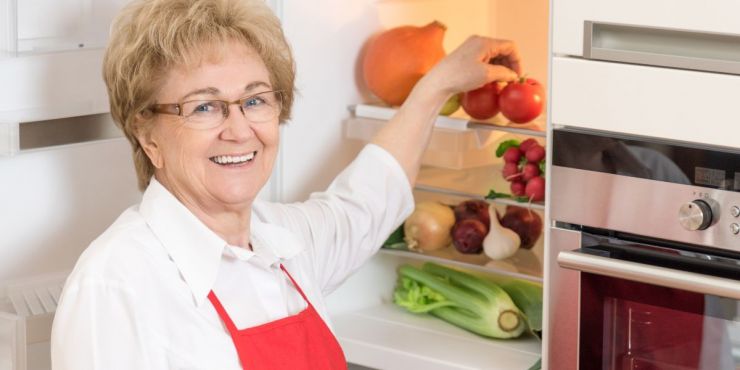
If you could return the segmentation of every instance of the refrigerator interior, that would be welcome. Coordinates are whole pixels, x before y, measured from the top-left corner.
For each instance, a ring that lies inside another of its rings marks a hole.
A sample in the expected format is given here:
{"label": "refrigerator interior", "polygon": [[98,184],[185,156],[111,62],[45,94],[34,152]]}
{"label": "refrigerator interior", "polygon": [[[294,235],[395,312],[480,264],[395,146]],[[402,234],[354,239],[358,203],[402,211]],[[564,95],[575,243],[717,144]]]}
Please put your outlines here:
{"label": "refrigerator interior", "polygon": [[[541,357],[541,343],[536,337],[527,335],[511,340],[487,339],[451,325],[432,316],[411,314],[393,304],[393,291],[397,278],[396,269],[403,264],[420,265],[428,260],[471,271],[541,282],[544,251],[544,235],[540,237],[534,248],[520,251],[512,257],[502,261],[492,261],[483,254],[463,255],[451,247],[425,254],[404,251],[384,249],[328,298],[334,328],[350,362],[377,369],[527,369]],[[522,55],[524,73],[546,85],[548,81],[548,47],[549,1],[472,0],[464,2],[441,0],[387,0],[365,2],[366,12],[348,14],[349,22],[331,18],[338,24],[331,27],[354,30],[354,43],[338,44],[345,52],[352,50],[351,66],[341,66],[331,72],[353,73],[354,79],[341,82],[325,76],[321,91],[312,91],[316,95],[333,94],[333,90],[350,90],[350,94],[336,97],[351,108],[349,112],[330,111],[333,119],[320,128],[327,135],[317,135],[315,126],[305,132],[301,121],[294,122],[285,130],[283,151],[307,150],[291,143],[293,138],[314,136],[320,142],[341,132],[341,137],[335,137],[334,148],[347,148],[346,152],[355,154],[383,123],[382,114],[372,117],[358,117],[358,105],[383,106],[365,88],[359,71],[364,42],[379,31],[402,25],[422,26],[436,20],[448,26],[443,43],[448,53],[473,33],[515,40]],[[490,120],[503,126],[471,124],[464,130],[435,128],[414,193],[416,201],[434,200],[453,205],[467,199],[482,199],[491,190],[509,193],[509,185],[501,176],[502,160],[493,154],[498,144],[504,140],[534,138],[544,146],[547,140],[546,113],[532,124],[519,126],[503,123],[500,115]],[[297,174],[302,171],[283,163],[283,184],[300,182]],[[313,114],[299,103],[296,118],[308,121],[327,116],[326,111]],[[523,205],[512,200],[493,200],[502,215],[508,205]],[[299,83],[302,68],[315,61],[298,52]],[[451,118],[453,125],[470,120],[460,108]],[[282,189],[287,199],[304,195],[295,187]],[[530,209],[544,219],[545,203],[530,204]],[[322,74],[320,65],[333,62],[325,59],[309,70]],[[324,176],[312,184],[327,185],[331,178]],[[290,38],[290,14],[286,13],[286,24]],[[307,103],[313,97],[307,91],[303,97]],[[337,161],[351,160],[351,155],[346,155]],[[339,6],[337,17],[342,16],[343,7]],[[318,159],[316,167],[326,164]],[[295,176],[296,181],[285,180]]]}
{"label": "refrigerator interior", "polygon": [[[10,362],[19,348],[4,345],[15,338],[23,338],[28,360],[23,369],[48,369],[48,318],[40,290],[53,293],[56,280],[72,269],[78,256],[122,211],[140,200],[128,143],[121,137],[109,134],[112,123],[106,109],[103,86],[94,63],[99,62],[105,40],[98,31],[124,1],[67,0],[70,6],[59,12],[45,11],[32,18],[27,15],[45,1],[0,0],[0,17],[20,23],[12,36],[13,22],[0,25],[0,72],[23,90],[0,93],[5,105],[0,105],[0,140],[21,136],[12,151],[0,145],[0,167],[3,237],[0,247],[0,310],[11,315],[0,315],[0,370],[19,368],[20,361]],[[437,19],[447,26],[443,47],[449,52],[472,33],[515,40],[523,57],[524,71],[548,87],[549,0],[357,0],[349,2],[340,0],[269,1],[282,21],[297,62],[299,93],[294,108],[293,120],[281,129],[281,149],[273,178],[260,197],[287,202],[304,199],[312,192],[322,190],[362,147],[374,128],[360,124],[347,107],[378,102],[365,89],[358,70],[364,44],[376,32],[403,24],[423,25]],[[542,282],[543,235],[532,250],[497,264],[480,255],[460,255],[449,249],[431,256],[384,249],[328,299],[334,327],[350,362],[381,369],[527,368],[539,358],[542,346],[536,338],[527,336],[516,340],[488,340],[431,317],[408,314],[391,303],[397,265],[431,260],[473,270]],[[500,176],[501,161],[491,153],[502,139],[534,137],[544,144],[547,131],[507,131],[487,125],[461,131],[435,130],[433,141],[415,193],[416,200],[431,199],[453,204],[469,198],[481,198],[493,187],[502,192],[508,186]],[[34,305],[41,305],[37,315],[30,309],[25,323],[9,296],[16,288],[39,282],[48,283],[33,288]],[[53,65],[77,65],[91,62],[90,75],[72,86]],[[53,132],[60,122],[73,134],[63,141],[46,141],[44,133]],[[90,20],[71,29],[57,17]],[[544,219],[544,203],[531,206]],[[29,24],[47,19],[54,19],[38,29]],[[21,10],[18,4],[24,4],[24,12],[14,19],[9,12]],[[510,201],[495,201],[502,212]],[[538,120],[540,130],[545,130],[545,115]],[[351,133],[351,127],[361,127],[360,133]],[[77,89],[74,94],[63,94],[71,88]],[[459,110],[457,119],[466,120]]]}

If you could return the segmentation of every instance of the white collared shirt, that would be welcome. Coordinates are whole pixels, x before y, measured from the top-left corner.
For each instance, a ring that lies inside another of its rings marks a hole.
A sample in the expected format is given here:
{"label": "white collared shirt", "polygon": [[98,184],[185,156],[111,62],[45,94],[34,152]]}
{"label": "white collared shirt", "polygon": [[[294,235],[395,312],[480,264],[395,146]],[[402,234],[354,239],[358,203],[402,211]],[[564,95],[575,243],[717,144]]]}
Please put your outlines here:
{"label": "white collared shirt", "polygon": [[255,202],[252,211],[250,237],[253,251],[231,246],[208,228],[157,181],[152,180],[139,205],[129,208],[84,251],[67,281],[54,320],[52,334],[52,365],[54,370],[119,369],[241,369],[238,357],[230,336],[207,297],[210,290],[214,290],[239,330],[298,313],[306,307],[305,302],[279,268],[280,262],[290,272],[324,320],[329,321],[323,297],[333,290],[375,253],[384,240],[413,211],[413,200],[408,180],[400,166],[390,154],[378,146],[368,145],[334,181],[326,192],[313,194],[307,202],[290,204]]}

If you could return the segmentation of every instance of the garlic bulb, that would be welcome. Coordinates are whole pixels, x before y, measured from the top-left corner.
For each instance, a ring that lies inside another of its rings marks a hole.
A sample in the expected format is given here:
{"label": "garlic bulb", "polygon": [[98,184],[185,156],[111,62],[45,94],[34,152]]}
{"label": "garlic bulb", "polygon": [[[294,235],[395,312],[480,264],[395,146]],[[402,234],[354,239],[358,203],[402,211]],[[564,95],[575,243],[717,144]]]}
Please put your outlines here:
{"label": "garlic bulb", "polygon": [[489,207],[490,223],[489,232],[483,241],[483,249],[485,254],[490,258],[494,260],[500,260],[510,257],[515,254],[521,244],[521,240],[517,233],[510,229],[501,226],[494,206],[492,203]]}

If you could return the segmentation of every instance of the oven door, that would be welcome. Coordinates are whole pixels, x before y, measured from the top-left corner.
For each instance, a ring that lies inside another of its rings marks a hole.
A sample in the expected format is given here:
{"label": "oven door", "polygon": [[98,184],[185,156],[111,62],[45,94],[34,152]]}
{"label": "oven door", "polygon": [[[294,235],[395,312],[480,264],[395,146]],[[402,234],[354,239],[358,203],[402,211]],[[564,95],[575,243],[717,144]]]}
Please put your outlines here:
{"label": "oven door", "polygon": [[581,232],[581,249],[559,252],[557,260],[560,267],[580,271],[580,286],[578,360],[580,369],[604,369],[677,370],[700,369],[710,370],[740,369],[740,256],[724,253],[720,256],[671,246],[649,244]]}

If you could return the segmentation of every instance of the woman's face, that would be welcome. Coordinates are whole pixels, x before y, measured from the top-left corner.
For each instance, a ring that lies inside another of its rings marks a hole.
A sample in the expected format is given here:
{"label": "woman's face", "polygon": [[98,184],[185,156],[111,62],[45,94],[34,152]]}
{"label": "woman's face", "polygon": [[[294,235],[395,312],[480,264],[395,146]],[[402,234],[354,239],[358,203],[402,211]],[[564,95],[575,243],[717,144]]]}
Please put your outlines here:
{"label": "woman's face", "polygon": [[[188,206],[194,206],[205,212],[236,211],[248,210],[250,205],[270,176],[278,148],[278,116],[269,122],[254,123],[247,120],[240,110],[238,104],[231,104],[229,108],[229,115],[219,127],[204,129],[195,129],[189,125],[184,117],[164,114],[157,115],[152,130],[139,136],[140,142],[156,168],[155,177]],[[237,42],[226,43],[219,58],[205,58],[196,66],[174,68],[168,72],[163,85],[156,98],[158,104],[180,103],[193,100],[217,100],[232,101],[258,93],[273,90],[267,69],[259,55],[250,48]]]}

